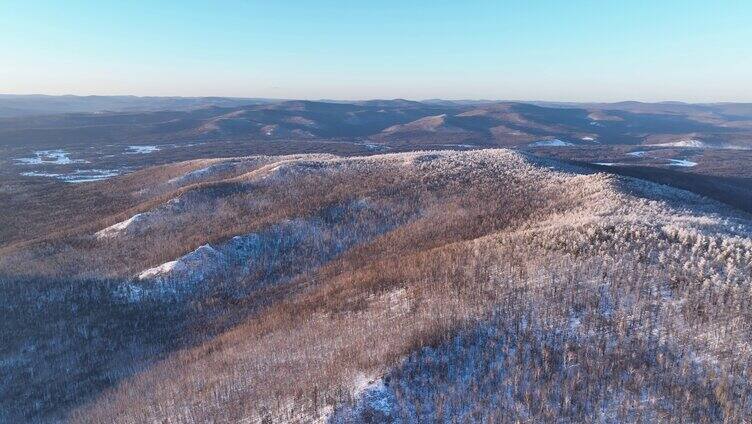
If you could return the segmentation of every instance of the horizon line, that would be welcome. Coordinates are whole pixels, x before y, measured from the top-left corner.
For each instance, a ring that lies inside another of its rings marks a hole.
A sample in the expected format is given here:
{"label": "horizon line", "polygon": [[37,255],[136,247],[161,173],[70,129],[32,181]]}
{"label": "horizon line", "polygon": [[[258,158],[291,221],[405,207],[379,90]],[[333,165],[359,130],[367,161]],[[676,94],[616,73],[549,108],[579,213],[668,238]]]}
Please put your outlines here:
{"label": "horizon line", "polygon": [[642,103],[647,104],[681,104],[692,105],[715,104],[750,104],[752,100],[746,101],[695,101],[673,100],[638,100],[630,99],[605,101],[601,100],[576,101],[570,100],[513,99],[456,98],[449,98],[437,97],[420,99],[404,97],[386,98],[351,98],[347,99],[327,98],[285,98],[242,96],[202,95],[150,95],[128,94],[56,94],[34,93],[0,93],[0,97],[73,97],[78,98],[105,97],[127,97],[144,99],[149,98],[178,99],[209,99],[258,100],[284,102],[294,101],[329,102],[355,102],[378,101],[410,101],[422,103],[436,101],[461,102],[513,103],[594,104]]}

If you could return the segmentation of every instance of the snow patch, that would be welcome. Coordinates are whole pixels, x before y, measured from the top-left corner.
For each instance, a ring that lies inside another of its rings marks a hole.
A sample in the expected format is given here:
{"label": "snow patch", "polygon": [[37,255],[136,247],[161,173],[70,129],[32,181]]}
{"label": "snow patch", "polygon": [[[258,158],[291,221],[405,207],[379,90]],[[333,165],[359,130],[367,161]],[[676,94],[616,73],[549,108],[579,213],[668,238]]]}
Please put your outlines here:
{"label": "snow patch", "polygon": [[270,125],[262,126],[261,131],[262,133],[267,136],[272,136],[278,130],[278,126],[273,124]]}
{"label": "snow patch", "polygon": [[148,285],[134,284],[128,284],[121,286],[116,295],[126,298],[129,302],[136,302],[141,300],[146,296],[155,294],[160,297],[176,295],[180,292],[189,291],[197,284],[212,276],[216,275],[218,270],[226,263],[225,255],[207,243],[191,252],[177,259],[143,271],[136,278],[137,282],[148,283]]}
{"label": "snow patch", "polygon": [[88,170],[75,170],[71,173],[66,174],[62,173],[39,172],[35,171],[24,172],[20,175],[32,177],[38,177],[55,178],[64,182],[71,183],[81,183],[99,181],[107,179],[121,174],[120,170],[114,169],[90,169]]}
{"label": "snow patch", "polygon": [[353,393],[357,400],[355,404],[348,408],[342,408],[335,412],[329,419],[329,423],[341,424],[355,422],[392,422],[396,401],[395,395],[385,384],[381,378],[373,380],[366,379],[364,375],[359,375],[355,380],[353,384]]}
{"label": "snow patch", "polygon": [[133,229],[136,224],[146,221],[149,216],[149,212],[145,213],[141,213],[137,214],[126,220],[112,225],[104,229],[99,231],[95,234],[97,238],[112,238],[124,233],[128,233],[130,229]]}
{"label": "snow patch", "polygon": [[132,145],[128,146],[128,150],[127,154],[149,154],[162,149],[157,146],[151,145]]}
{"label": "snow patch", "polygon": [[644,151],[633,151],[635,152],[631,152],[627,153],[628,156],[639,157],[643,157],[648,152]]}
{"label": "snow patch", "polygon": [[669,166],[689,167],[693,167],[697,165],[697,164],[698,163],[683,159],[669,159]]}
{"label": "snow patch", "polygon": [[369,150],[374,151],[385,150],[387,147],[383,145],[367,143],[363,145]]}
{"label": "snow patch", "polygon": [[[208,244],[205,244],[178,259],[146,270],[138,275],[139,280],[153,279],[168,280],[179,280],[187,282],[194,281],[201,278],[209,269],[217,266],[219,262],[223,259],[224,255]],[[204,272],[193,272],[202,270]]]}
{"label": "snow patch", "polygon": [[561,147],[572,146],[575,144],[558,139],[551,139],[549,140],[542,140],[534,142],[529,144],[529,146],[536,147]]}
{"label": "snow patch", "polygon": [[88,163],[88,161],[81,159],[71,159],[68,153],[60,148],[55,150],[39,150],[34,152],[35,157],[25,158],[16,158],[17,165],[45,165],[49,164],[56,165],[64,165],[78,163]]}
{"label": "snow patch", "polygon": [[40,177],[57,178],[62,176],[65,174],[54,173],[44,172],[31,171],[27,172],[22,172],[20,175],[32,177]]}
{"label": "snow patch", "polygon": [[708,144],[700,140],[692,139],[685,139],[687,140],[682,140],[670,142],[663,143],[653,144],[653,146],[678,147],[701,148],[705,148],[709,147]]}

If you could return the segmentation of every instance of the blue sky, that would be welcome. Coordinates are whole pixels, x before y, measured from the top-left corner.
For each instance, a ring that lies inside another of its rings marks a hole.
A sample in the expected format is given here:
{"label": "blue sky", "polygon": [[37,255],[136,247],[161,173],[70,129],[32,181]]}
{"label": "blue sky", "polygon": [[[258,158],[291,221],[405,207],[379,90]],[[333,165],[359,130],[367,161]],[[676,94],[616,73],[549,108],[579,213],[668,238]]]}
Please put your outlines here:
{"label": "blue sky", "polygon": [[752,101],[752,1],[600,1],[580,0],[558,1],[224,1],[220,2],[182,1],[32,1],[0,0],[0,93],[178,95],[334,99],[392,98],[469,98],[586,101],[644,100],[725,101]]}

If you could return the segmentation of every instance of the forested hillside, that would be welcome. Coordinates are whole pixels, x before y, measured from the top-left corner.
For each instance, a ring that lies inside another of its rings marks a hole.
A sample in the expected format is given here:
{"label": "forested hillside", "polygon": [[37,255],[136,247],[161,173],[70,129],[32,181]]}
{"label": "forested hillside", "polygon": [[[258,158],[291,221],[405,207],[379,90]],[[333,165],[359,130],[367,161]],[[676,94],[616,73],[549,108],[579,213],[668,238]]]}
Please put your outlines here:
{"label": "forested hillside", "polygon": [[752,221],[747,213],[683,190],[499,148],[495,150],[418,152],[344,158],[332,155],[258,156],[195,160],[145,169],[89,186],[109,199],[107,205],[81,203],[77,210],[52,214],[29,230],[31,236],[0,248],[0,336],[0,421],[143,422],[745,422],[752,414]]}

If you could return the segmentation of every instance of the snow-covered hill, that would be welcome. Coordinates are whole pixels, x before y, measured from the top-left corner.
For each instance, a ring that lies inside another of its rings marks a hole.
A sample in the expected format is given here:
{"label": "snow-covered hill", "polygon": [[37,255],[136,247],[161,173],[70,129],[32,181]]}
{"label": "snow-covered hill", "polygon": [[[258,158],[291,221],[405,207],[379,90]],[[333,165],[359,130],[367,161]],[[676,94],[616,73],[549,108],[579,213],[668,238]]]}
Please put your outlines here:
{"label": "snow-covered hill", "polygon": [[[328,155],[224,158],[177,164],[133,174],[131,178],[149,182],[130,193],[141,202],[77,233],[26,245],[0,256],[0,274],[33,281],[12,311],[20,316],[44,307],[67,333],[11,339],[0,367],[11,379],[1,388],[8,416],[46,420],[61,416],[76,422],[213,421],[270,422],[503,422],[508,421],[609,422],[699,420],[738,422],[752,413],[752,336],[752,223],[746,214],[686,191],[501,149],[460,152],[432,151],[345,158]],[[37,408],[23,399],[38,399],[45,406]],[[77,358],[102,358],[93,365]]]}

